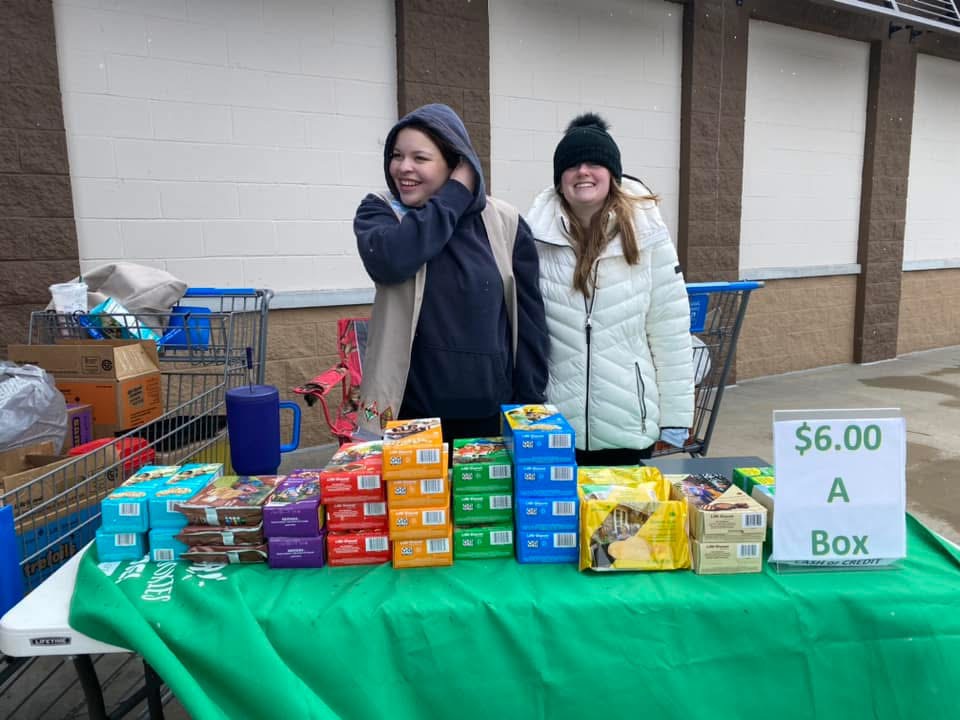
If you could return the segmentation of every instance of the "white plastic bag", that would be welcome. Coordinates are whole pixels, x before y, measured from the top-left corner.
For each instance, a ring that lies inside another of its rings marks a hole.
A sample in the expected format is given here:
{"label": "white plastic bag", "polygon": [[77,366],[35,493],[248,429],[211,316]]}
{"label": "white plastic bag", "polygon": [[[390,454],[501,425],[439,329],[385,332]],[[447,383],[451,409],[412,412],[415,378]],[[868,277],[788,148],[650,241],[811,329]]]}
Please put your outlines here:
{"label": "white plastic bag", "polygon": [[57,453],[61,451],[66,435],[68,425],[65,399],[54,383],[53,378],[42,369],[32,365],[18,365],[12,362],[0,361],[0,451],[51,440]]}

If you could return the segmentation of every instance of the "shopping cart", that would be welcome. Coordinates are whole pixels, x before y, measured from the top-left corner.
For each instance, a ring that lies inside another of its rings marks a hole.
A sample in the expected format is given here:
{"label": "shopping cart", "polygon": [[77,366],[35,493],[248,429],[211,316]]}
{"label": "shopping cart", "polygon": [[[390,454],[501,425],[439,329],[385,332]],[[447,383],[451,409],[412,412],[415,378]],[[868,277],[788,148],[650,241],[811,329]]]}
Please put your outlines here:
{"label": "shopping cart", "polygon": [[[11,562],[19,565],[23,594],[30,591],[94,538],[100,523],[100,501],[115,487],[145,464],[223,463],[229,471],[230,459],[226,425],[225,394],[228,389],[250,382],[263,383],[270,290],[190,288],[178,304],[165,313],[146,315],[120,314],[100,315],[36,312],[31,315],[28,344],[48,344],[116,338],[153,338],[157,344],[164,412],[159,418],[114,438],[101,441],[95,450],[50,464],[49,471],[16,488],[0,491],[0,506],[13,516],[13,548],[0,545],[0,566],[8,570]],[[15,672],[23,671],[19,663],[0,657],[0,686]]]}
{"label": "shopping cart", "polygon": [[720,406],[735,355],[735,351],[751,292],[764,286],[760,281],[737,281],[739,282],[687,283],[687,289],[690,305],[695,391],[694,416],[688,439],[682,448],[659,442],[654,446],[653,457],[687,452],[693,457],[706,456],[717,419]]}
{"label": "shopping cart", "polygon": [[[691,456],[703,456],[707,452],[726,382],[728,378],[750,293],[764,285],[756,280],[735,282],[699,283],[687,284],[691,315],[691,332],[693,336],[693,358],[696,388],[694,420],[688,440],[682,448],[657,442],[653,456],[688,452]],[[357,415],[359,407],[359,388],[362,377],[363,356],[367,343],[368,320],[364,318],[345,318],[338,321],[338,365],[318,375],[308,382],[293,389],[295,393],[302,395],[309,406],[319,403],[331,433],[340,444],[362,438],[357,435]]]}

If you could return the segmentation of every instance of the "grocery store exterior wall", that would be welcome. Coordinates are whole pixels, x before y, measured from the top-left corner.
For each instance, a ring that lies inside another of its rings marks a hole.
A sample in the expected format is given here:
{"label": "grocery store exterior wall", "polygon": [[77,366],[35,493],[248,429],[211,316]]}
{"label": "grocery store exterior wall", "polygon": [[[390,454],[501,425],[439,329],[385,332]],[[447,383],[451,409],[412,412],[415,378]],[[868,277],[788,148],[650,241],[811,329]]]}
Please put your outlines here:
{"label": "grocery store exterior wall", "polygon": [[897,354],[902,354],[936,348],[960,345],[960,268],[906,272],[903,277],[898,332]]}
{"label": "grocery store exterior wall", "polygon": [[752,293],[738,345],[736,364],[737,378],[742,379],[771,375],[823,366],[853,362],[854,309],[857,283],[856,275],[770,280],[762,290]]}

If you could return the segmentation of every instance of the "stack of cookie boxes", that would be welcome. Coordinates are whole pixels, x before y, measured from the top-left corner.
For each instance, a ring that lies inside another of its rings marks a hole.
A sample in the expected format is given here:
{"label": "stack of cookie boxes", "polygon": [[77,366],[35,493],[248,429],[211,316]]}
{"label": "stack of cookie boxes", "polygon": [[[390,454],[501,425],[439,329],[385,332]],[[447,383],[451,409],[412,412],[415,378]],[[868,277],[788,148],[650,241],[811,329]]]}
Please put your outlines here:
{"label": "stack of cookie boxes", "polygon": [[289,474],[277,487],[264,506],[263,513],[263,528],[268,547],[268,563],[271,568],[317,568],[323,566],[325,557],[324,512],[320,500],[320,470],[298,469]]}
{"label": "stack of cookie boxes", "polygon": [[174,537],[189,547],[180,554],[181,559],[197,562],[240,563],[266,563],[268,554],[263,532],[263,507],[285,476],[225,476],[214,480],[192,498],[174,503],[174,509],[186,517],[187,523]]}
{"label": "stack of cookie boxes", "polygon": [[516,553],[520,563],[572,563],[578,560],[578,514],[577,473],[574,430],[553,405],[504,405],[502,425],[504,441],[514,463],[514,476],[516,528]]}
{"label": "stack of cookie boxes", "polygon": [[374,441],[343,445],[320,473],[320,493],[326,514],[327,538],[327,563],[332,566],[365,565],[383,564],[390,560],[385,489],[382,477],[382,442]]}
{"label": "stack of cookie boxes", "polygon": [[445,566],[453,564],[447,448],[443,440],[440,420],[436,418],[389,421],[384,431],[383,448],[383,476],[387,486],[389,533],[393,548],[392,555],[394,568]]}
{"label": "stack of cookie boxes", "polygon": [[189,464],[182,466],[147,466],[142,468],[123,484],[108,495],[101,503],[102,524],[95,537],[100,560],[140,560],[150,549],[150,558],[155,561],[176,560],[184,546],[173,537],[186,523],[185,519],[173,509],[176,501],[186,499],[195,495],[214,479],[222,475],[223,464]]}
{"label": "stack of cookie boxes", "polygon": [[472,559],[510,557],[514,556],[513,499],[513,470],[510,457],[502,437],[454,440],[452,461],[453,549],[455,559]]}
{"label": "stack of cookie boxes", "polygon": [[767,527],[767,512],[765,508],[725,477],[717,474],[703,474],[671,479],[673,499],[687,499],[693,569],[698,574],[732,574],[761,572],[762,567],[762,549]]}

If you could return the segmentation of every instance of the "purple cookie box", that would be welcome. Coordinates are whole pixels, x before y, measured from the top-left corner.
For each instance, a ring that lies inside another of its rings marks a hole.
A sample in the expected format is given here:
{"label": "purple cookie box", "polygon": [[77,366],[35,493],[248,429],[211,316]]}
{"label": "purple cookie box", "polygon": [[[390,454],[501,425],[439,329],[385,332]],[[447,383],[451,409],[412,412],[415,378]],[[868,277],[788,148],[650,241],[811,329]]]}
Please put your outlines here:
{"label": "purple cookie box", "polygon": [[320,535],[316,537],[276,537],[268,539],[268,563],[271,568],[319,568],[325,565],[325,535]]}
{"label": "purple cookie box", "polygon": [[315,537],[320,534],[322,527],[322,509],[320,505],[319,473],[311,471],[296,471],[278,485],[270,500],[263,507],[263,527],[265,538],[285,537]]}

